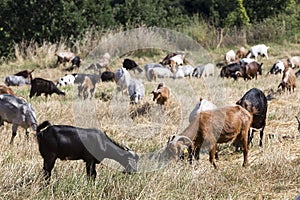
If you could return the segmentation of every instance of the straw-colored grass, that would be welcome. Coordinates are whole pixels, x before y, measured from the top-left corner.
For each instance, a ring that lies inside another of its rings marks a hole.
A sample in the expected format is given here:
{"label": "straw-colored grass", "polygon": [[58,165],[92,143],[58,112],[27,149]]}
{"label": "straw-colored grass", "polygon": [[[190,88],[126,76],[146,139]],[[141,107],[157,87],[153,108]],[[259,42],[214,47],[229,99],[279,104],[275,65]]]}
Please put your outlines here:
{"label": "straw-colored grass", "polygon": [[[288,44],[283,47],[271,44],[269,60],[263,59],[263,76],[259,76],[257,80],[245,81],[240,79],[236,82],[230,79],[222,79],[218,77],[210,78],[176,80],[170,79],[163,80],[172,88],[171,104],[165,111],[153,102],[150,93],[159,83],[147,82],[143,74],[139,75],[144,81],[146,88],[146,96],[142,103],[149,102],[150,108],[146,114],[139,116],[132,120],[130,114],[134,109],[129,104],[129,98],[116,92],[116,83],[98,83],[96,92],[95,99],[84,101],[76,100],[77,86],[63,88],[68,94],[64,97],[54,95],[48,98],[40,97],[28,98],[29,86],[16,87],[12,88],[17,94],[26,98],[35,108],[39,123],[48,120],[54,124],[62,124],[86,127],[91,126],[96,126],[118,142],[124,141],[135,151],[140,155],[139,172],[131,175],[121,173],[117,164],[106,160],[103,164],[97,165],[98,174],[94,184],[89,184],[86,180],[84,163],[80,161],[61,161],[57,159],[50,184],[45,186],[40,175],[43,162],[32,134],[27,142],[23,129],[19,128],[18,134],[13,145],[9,145],[9,140],[11,133],[11,125],[7,124],[1,127],[0,142],[0,199],[7,199],[293,199],[300,191],[300,140],[295,117],[300,115],[299,104],[300,95],[298,87],[293,94],[286,94],[276,95],[274,100],[269,102],[263,149],[258,147],[259,133],[255,134],[254,140],[249,152],[249,159],[250,167],[242,168],[243,157],[241,152],[236,153],[230,144],[220,145],[220,158],[217,164],[219,169],[215,170],[208,160],[208,154],[201,154],[199,161],[191,165],[185,162],[178,162],[158,163],[156,157],[165,145],[168,137],[181,131],[187,126],[189,113],[200,97],[214,101],[218,106],[233,105],[249,89],[256,87],[264,91],[272,88],[276,89],[282,76],[265,75],[275,61],[289,55],[300,54],[298,45]],[[61,68],[37,67],[34,73],[34,77],[41,77],[55,81],[66,73]],[[28,59],[19,59],[15,62],[1,66],[1,77],[14,73],[21,69],[27,68]],[[141,65],[151,62],[157,62],[165,56],[164,51],[157,51],[154,56],[138,56],[134,53],[127,54]],[[219,62],[222,55],[229,49],[219,49],[209,53],[215,58],[215,62]],[[109,93],[113,98],[109,101],[104,101],[100,98],[102,92]],[[120,66],[124,57],[114,59],[113,70]],[[46,53],[54,54],[54,50]],[[50,43],[47,49],[52,49]],[[298,78],[296,85],[300,85]]]}

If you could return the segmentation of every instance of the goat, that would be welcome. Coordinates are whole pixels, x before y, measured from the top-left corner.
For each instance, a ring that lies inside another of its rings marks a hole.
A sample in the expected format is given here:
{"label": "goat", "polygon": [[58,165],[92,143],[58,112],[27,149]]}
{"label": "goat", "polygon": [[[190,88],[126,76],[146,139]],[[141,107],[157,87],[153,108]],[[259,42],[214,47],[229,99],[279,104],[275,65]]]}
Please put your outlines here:
{"label": "goat", "polygon": [[177,70],[175,74],[175,77],[178,78],[182,78],[187,77],[191,78],[193,74],[194,70],[194,69],[195,68],[190,65],[186,65],[182,66],[178,66]]}
{"label": "goat", "polygon": [[62,160],[77,160],[82,159],[86,164],[86,171],[88,179],[95,180],[97,174],[96,171],[96,164],[99,164],[104,158],[112,159],[120,163],[125,168],[125,172],[129,173],[137,171],[137,164],[139,156],[127,147],[122,147],[112,140],[104,133],[97,129],[86,128],[82,128],[64,125],[51,125],[49,121],[45,121],[37,127],[37,140],[39,148],[39,151],[44,161],[43,171],[45,179],[49,181],[51,176],[51,172],[55,164],[56,159],[58,158]]}
{"label": "goat", "polygon": [[4,85],[0,85],[0,94],[10,94],[16,96],[15,94],[11,88]]}
{"label": "goat", "polygon": [[275,63],[274,63],[272,67],[268,73],[269,74],[274,74],[283,73],[284,69],[285,71],[285,66],[283,61],[281,60],[279,60]]}
{"label": "goat", "polygon": [[[198,156],[201,148],[209,150],[209,159],[215,168],[217,168],[215,161],[215,157],[218,158],[217,149],[217,143],[227,143],[232,141],[235,146],[242,145],[243,154],[244,158],[243,165],[245,168],[248,164],[248,134],[252,120],[252,115],[245,109],[238,105],[234,106],[228,106],[211,110],[206,111],[202,111],[189,125],[183,132],[170,139],[169,140],[165,149],[162,155],[169,157],[175,158],[178,154],[174,154],[175,151],[181,155],[188,151],[190,159],[194,155]],[[184,141],[183,145],[178,146],[177,144],[179,140]],[[175,148],[179,148],[178,150],[174,150]]]}
{"label": "goat", "polygon": [[106,72],[105,70],[102,74],[101,72],[101,81],[104,82],[115,81],[115,73],[111,72],[109,68],[107,66],[106,68]]}
{"label": "goat", "polygon": [[252,46],[248,52],[247,57],[248,58],[254,57],[257,60],[258,55],[263,56],[265,56],[268,60],[268,52],[267,52],[269,48],[269,47],[264,44],[260,44],[258,45]]}
{"label": "goat", "polygon": [[241,65],[243,66],[241,67],[239,73],[237,75],[242,77],[245,79],[243,80],[251,79],[255,77],[256,80],[257,78],[257,74],[262,75],[262,67],[260,67],[264,64],[263,63],[259,64],[258,62],[254,61],[255,62],[251,62],[245,65]]}
{"label": "goat", "polygon": [[6,76],[5,79],[5,85],[10,86],[20,86],[25,84],[30,85],[30,81],[21,76],[9,75],[11,76]]}
{"label": "goat", "polygon": [[65,96],[65,92],[62,91],[57,88],[56,86],[52,81],[43,79],[44,78],[33,78],[35,79],[31,80],[31,86],[29,98],[30,97],[31,99],[34,95],[39,96],[44,93],[47,99],[48,95],[52,96],[51,95],[54,93]]}
{"label": "goat", "polygon": [[121,91],[123,95],[123,92],[125,90],[127,90],[129,84],[131,79],[131,77],[129,73],[125,68],[121,67],[120,69],[119,67],[115,73],[115,77],[117,85],[118,92],[119,91]]}
{"label": "goat", "polygon": [[171,52],[169,53],[168,53],[166,57],[160,62],[160,64],[165,65],[170,65],[171,63],[171,58],[172,58],[178,55],[178,57],[174,59],[173,60],[173,64],[177,64],[176,63],[179,65],[182,65],[186,63],[185,57],[185,53],[181,52]]}
{"label": "goat", "polygon": [[162,83],[159,84],[157,89],[152,91],[153,97],[153,101],[156,101],[156,103],[165,107],[166,108],[169,104],[169,102],[171,94],[171,89],[167,86],[166,86]]}
{"label": "goat", "polygon": [[212,76],[214,76],[215,69],[215,65],[211,63],[209,63],[204,66],[204,70],[202,75],[205,77]]}
{"label": "goat", "polygon": [[65,51],[60,51],[62,52],[58,52],[55,54],[57,57],[57,61],[56,65],[59,65],[57,64],[68,62],[72,60],[75,56],[75,54],[71,52]]}
{"label": "goat", "polygon": [[268,105],[266,96],[265,95],[262,91],[256,88],[253,88],[246,92],[242,98],[236,102],[236,104],[241,106],[251,113],[253,115],[253,119],[249,133],[248,142],[248,144],[250,144],[252,140],[253,136],[253,133],[255,129],[260,129],[260,139],[259,146],[262,147],[263,145],[263,141],[264,130],[266,123],[266,117]]}
{"label": "goat", "polygon": [[248,51],[243,47],[241,47],[237,50],[236,55],[236,59],[241,59],[246,57]]}
{"label": "goat", "polygon": [[146,72],[146,76],[148,80],[148,81],[152,81],[152,80],[156,81],[159,78],[169,78],[174,76],[170,69],[169,69],[165,67],[162,67],[156,66],[154,67],[149,67],[147,71]]}
{"label": "goat", "polygon": [[202,75],[204,71],[204,67],[206,67],[204,65],[200,65],[195,67],[193,72],[192,75],[194,77],[200,78]]}
{"label": "goat", "polygon": [[110,57],[111,57],[109,53],[105,53],[99,61],[100,62],[93,63],[85,70],[91,70],[98,71],[102,68],[107,67],[110,61]]}
{"label": "goat", "polygon": [[77,76],[76,72],[75,74],[71,74],[67,75],[67,74],[63,77],[59,78],[59,79],[56,85],[59,86],[61,86],[74,85],[75,79],[76,75]]}
{"label": "goat", "polygon": [[90,92],[90,98],[91,100],[94,95],[95,89],[96,89],[96,85],[94,85],[91,79],[87,76],[85,76],[85,78],[83,82],[78,86],[78,96],[80,99],[83,95],[84,100],[88,98]]}
{"label": "goat", "polygon": [[200,98],[200,101],[199,101],[191,112],[189,116],[189,122],[191,123],[200,112],[207,110],[212,110],[217,108],[217,106],[211,102],[205,99]]}
{"label": "goat", "polygon": [[292,57],[288,59],[287,58],[288,65],[294,69],[295,68],[299,68],[300,66],[300,56],[294,56]]}
{"label": "goat", "polygon": [[227,66],[229,64],[233,61],[235,61],[236,57],[236,55],[234,51],[232,50],[231,50],[227,52],[226,53],[224,56],[224,60]]}
{"label": "goat", "polygon": [[242,66],[238,63],[232,63],[223,67],[222,68],[220,72],[220,77],[222,78],[227,77],[225,78],[229,78],[231,77],[235,79],[233,80],[237,80],[238,76],[237,74],[241,69]]}
{"label": "goat", "polygon": [[4,122],[11,123],[12,123],[12,136],[10,142],[11,145],[17,133],[18,126],[20,126],[26,130],[26,134],[27,138],[29,133],[27,129],[31,127],[34,131],[36,131],[37,125],[37,121],[35,112],[32,106],[24,100],[13,95],[9,94],[0,94],[0,125],[4,125]]}
{"label": "goat", "polygon": [[137,64],[134,60],[126,58],[125,58],[123,62],[123,68],[127,69],[128,70],[133,70],[135,72],[136,69],[140,74],[143,70],[137,65]]}
{"label": "goat", "polygon": [[129,84],[128,87],[128,93],[130,98],[130,102],[136,104],[141,100],[144,98],[145,94],[145,87],[141,80],[135,79],[131,79]]}
{"label": "goat", "polygon": [[289,68],[284,70],[282,79],[281,83],[277,86],[279,87],[277,88],[282,87],[282,89],[284,92],[286,87],[287,89],[291,94],[291,90],[292,91],[294,92],[294,88],[296,87],[296,76],[294,70],[292,68],[288,67]]}

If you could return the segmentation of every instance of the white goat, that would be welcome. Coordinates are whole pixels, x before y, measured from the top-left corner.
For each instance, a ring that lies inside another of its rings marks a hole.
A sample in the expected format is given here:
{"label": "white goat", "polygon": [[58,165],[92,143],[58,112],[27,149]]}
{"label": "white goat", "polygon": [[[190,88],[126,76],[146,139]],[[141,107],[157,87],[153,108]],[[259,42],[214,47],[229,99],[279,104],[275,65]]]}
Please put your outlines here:
{"label": "white goat", "polygon": [[217,108],[217,106],[211,102],[205,99],[200,99],[200,102],[198,102],[192,111],[189,116],[189,122],[191,123],[193,120],[200,112],[208,110],[212,110]]}
{"label": "white goat", "polygon": [[256,60],[258,56],[258,55],[265,56],[268,60],[268,52],[267,52],[269,48],[269,47],[264,44],[260,44],[258,45],[252,46],[249,51],[247,57],[248,58],[255,57]]}

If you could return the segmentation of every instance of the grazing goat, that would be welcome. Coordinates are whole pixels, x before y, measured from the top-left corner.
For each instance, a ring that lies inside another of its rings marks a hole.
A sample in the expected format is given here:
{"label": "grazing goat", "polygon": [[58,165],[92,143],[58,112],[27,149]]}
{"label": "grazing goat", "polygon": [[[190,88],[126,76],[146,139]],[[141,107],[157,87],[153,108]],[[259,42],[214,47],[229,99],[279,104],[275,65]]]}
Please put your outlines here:
{"label": "grazing goat", "polygon": [[84,80],[78,87],[78,96],[80,99],[83,95],[84,100],[88,98],[90,92],[90,98],[91,100],[94,95],[94,91],[95,93],[96,86],[88,76],[85,76]]}
{"label": "grazing goat", "polygon": [[254,57],[257,60],[258,55],[263,56],[265,56],[268,60],[268,55],[267,50],[268,52],[269,47],[267,47],[267,46],[263,44],[259,44],[259,45],[252,46],[248,52],[247,57],[248,58]]}
{"label": "grazing goat", "polygon": [[100,62],[94,63],[93,63],[85,70],[89,70],[100,71],[101,68],[107,67],[110,61],[110,57],[111,57],[109,53],[105,53],[99,61]]}
{"label": "grazing goat", "polygon": [[215,69],[215,65],[211,63],[209,63],[205,65],[204,68],[203,75],[202,73],[203,77],[215,76],[214,75]]}
{"label": "grazing goat", "polygon": [[167,86],[164,85],[164,83],[161,83],[159,84],[157,89],[152,91],[153,97],[153,101],[156,101],[157,104],[164,106],[165,109],[169,104],[169,102],[171,94],[171,89]]}
{"label": "grazing goat", "polygon": [[[199,155],[200,149],[209,149],[209,159],[215,168],[217,168],[214,158],[218,158],[217,149],[217,143],[226,143],[233,141],[234,146],[242,146],[243,154],[244,157],[243,166],[248,166],[248,133],[252,120],[252,115],[245,109],[240,106],[236,105],[237,106],[229,106],[206,111],[202,111],[201,114],[196,117],[183,132],[176,136],[170,138],[164,151],[162,155],[168,157],[176,158],[178,155],[182,155],[188,151],[190,160],[194,154],[195,156]],[[178,145],[179,141],[183,142],[182,145]],[[199,159],[198,157],[195,159]]]}
{"label": "grazing goat", "polygon": [[194,70],[194,69],[195,68],[190,65],[187,65],[183,66],[178,66],[177,70],[175,74],[175,77],[178,78],[182,78],[187,77],[191,78],[193,74]]}
{"label": "grazing goat", "polygon": [[61,86],[74,85],[75,79],[76,75],[77,76],[76,72],[75,74],[66,75],[63,77],[59,78],[59,79],[56,85],[59,86]]}
{"label": "grazing goat", "polygon": [[236,55],[236,59],[241,59],[246,57],[248,51],[243,47],[241,47],[237,50]]}
{"label": "grazing goat", "polygon": [[220,72],[220,77],[222,78],[227,77],[225,78],[229,78],[231,77],[235,79],[233,80],[237,80],[238,76],[237,74],[238,74],[242,67],[239,63],[232,63],[223,67],[222,68]]}
{"label": "grazing goat", "polygon": [[131,79],[129,84],[128,87],[128,92],[130,99],[130,103],[135,104],[136,104],[141,100],[144,98],[145,94],[145,87],[141,80],[135,79]]}
{"label": "grazing goat", "polygon": [[249,80],[247,79],[251,80],[253,78],[255,78],[257,81],[257,74],[262,75],[262,67],[260,67],[264,64],[263,63],[259,64],[258,62],[254,61],[255,62],[251,62],[245,65],[241,65],[243,66],[241,67],[239,73],[238,71],[237,75],[244,78],[244,80]]}
{"label": "grazing goat", "polygon": [[227,52],[226,53],[224,56],[224,60],[226,64],[227,65],[236,60],[236,55],[234,51],[232,50],[231,50]]}
{"label": "grazing goat", "polygon": [[88,179],[95,180],[97,174],[96,171],[96,164],[99,164],[104,158],[112,159],[120,163],[125,168],[125,172],[130,173],[137,171],[137,164],[139,157],[138,155],[127,147],[122,147],[111,139],[104,133],[97,129],[82,128],[64,125],[51,125],[49,121],[45,121],[37,127],[37,140],[40,154],[43,158],[44,162],[43,170],[45,179],[49,181],[51,176],[51,172],[55,164],[56,159],[58,158],[62,160],[78,160],[82,159],[86,164],[86,171]]}
{"label": "grazing goat", "polygon": [[37,125],[37,121],[35,112],[32,106],[24,100],[10,94],[0,94],[0,125],[4,125],[4,122],[11,123],[12,123],[12,136],[10,142],[11,145],[17,133],[18,126],[20,126],[26,130],[26,134],[27,138],[29,133],[27,129],[31,127],[34,131],[36,131]]}
{"label": "grazing goat", "polygon": [[260,139],[259,146],[262,147],[263,145],[263,140],[264,130],[266,123],[266,117],[268,106],[267,99],[264,93],[260,90],[256,88],[253,88],[248,91],[245,94],[241,99],[236,102],[236,104],[241,106],[251,113],[253,115],[253,119],[249,133],[248,142],[249,145],[252,140],[253,136],[253,132],[258,129],[260,129]]}
{"label": "grazing goat", "polygon": [[159,78],[167,78],[174,77],[174,76],[170,69],[169,69],[165,67],[156,67],[148,69],[147,74],[146,76],[149,81],[155,80],[153,81],[155,81]]}
{"label": "grazing goat", "polygon": [[32,74],[34,70],[30,71],[28,70],[24,70],[19,72],[13,75],[17,76],[21,76],[28,80],[31,80],[32,76]]}
{"label": "grazing goat", "polygon": [[10,75],[10,76],[5,77],[5,85],[10,86],[20,86],[25,84],[30,85],[30,81],[21,76]]}
{"label": "grazing goat", "polygon": [[136,70],[140,73],[143,71],[137,64],[135,61],[127,58],[125,58],[123,62],[123,68],[127,69],[129,72],[129,70],[133,70],[135,72]]}
{"label": "grazing goat", "polygon": [[48,95],[52,96],[51,95],[54,93],[65,96],[65,92],[63,92],[57,88],[55,84],[52,81],[43,79],[41,78],[33,78],[35,79],[31,80],[31,86],[30,93],[29,97],[32,98],[34,95],[39,96],[44,93],[47,99]]}
{"label": "grazing goat", "polygon": [[282,81],[281,82],[278,86],[279,87],[277,88],[282,87],[282,89],[284,92],[286,87],[287,89],[291,94],[291,90],[292,91],[294,92],[294,88],[296,87],[296,76],[294,70],[292,68],[288,67],[283,73]]}
{"label": "grazing goat", "polygon": [[125,68],[121,67],[120,69],[119,67],[115,73],[115,77],[118,91],[121,91],[123,95],[123,91],[126,90],[127,90],[129,84],[131,79],[131,77],[129,73]]}
{"label": "grazing goat", "polygon": [[59,63],[63,63],[71,61],[75,56],[75,54],[71,52],[65,51],[61,51],[63,52],[58,52],[55,54],[57,57],[57,61],[56,65],[61,64]]}
{"label": "grazing goat", "polygon": [[200,98],[200,100],[196,105],[192,111],[189,116],[189,122],[191,123],[200,112],[208,110],[212,110],[217,108],[217,106],[211,102],[205,99]]}
{"label": "grazing goat", "polygon": [[101,72],[101,80],[102,82],[106,82],[115,81],[115,73],[111,72],[111,71],[107,66],[106,68],[106,72],[105,70],[102,74]]}
{"label": "grazing goat", "polygon": [[0,94],[10,94],[16,96],[15,94],[11,88],[4,85],[0,85]]}
{"label": "grazing goat", "polygon": [[179,65],[183,65],[183,63],[186,63],[185,56],[186,55],[182,52],[172,52],[168,53],[166,57],[160,62],[160,64],[165,65],[170,65],[171,63],[171,58],[172,58],[178,55],[178,57],[174,59],[173,60],[174,63],[173,64],[177,63]]}
{"label": "grazing goat", "polygon": [[300,56],[294,56],[288,59],[287,60],[289,66],[293,68],[299,68],[300,66]]}
{"label": "grazing goat", "polygon": [[204,65],[200,65],[195,67],[193,72],[192,75],[194,77],[200,78],[202,75],[204,71],[204,67],[206,67]]}
{"label": "grazing goat", "polygon": [[285,66],[283,61],[281,60],[280,60],[275,63],[274,64],[268,73],[269,74],[276,74],[281,73],[285,70]]}

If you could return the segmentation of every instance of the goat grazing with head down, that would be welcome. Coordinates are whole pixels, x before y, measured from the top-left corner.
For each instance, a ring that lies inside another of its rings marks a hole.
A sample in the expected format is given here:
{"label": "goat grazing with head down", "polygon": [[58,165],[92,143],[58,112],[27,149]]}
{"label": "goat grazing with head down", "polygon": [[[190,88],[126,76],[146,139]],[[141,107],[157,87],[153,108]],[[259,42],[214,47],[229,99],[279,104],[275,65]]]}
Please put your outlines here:
{"label": "goat grazing with head down", "polygon": [[152,91],[153,97],[153,101],[156,101],[157,104],[164,106],[165,109],[169,104],[169,102],[171,94],[171,89],[163,83],[160,83],[157,88],[157,89]]}
{"label": "goat grazing with head down", "polygon": [[96,164],[98,164],[106,158],[115,160],[122,165],[127,173],[137,172],[137,164],[139,157],[138,155],[127,147],[123,147],[119,145],[111,139],[104,133],[97,129],[87,128],[82,128],[64,125],[51,125],[49,121],[45,121],[37,127],[37,140],[39,148],[39,151],[44,161],[43,170],[45,179],[49,180],[51,176],[51,172],[55,164],[56,159],[58,158],[62,160],[78,160],[82,159],[86,164],[86,172],[89,179],[95,180],[97,174],[96,171]]}
{"label": "goat grazing with head down", "polygon": [[248,166],[248,133],[252,120],[252,115],[245,109],[237,105],[235,106],[229,106],[201,112],[189,125],[183,132],[169,139],[167,146],[162,155],[168,157],[175,158],[179,155],[182,155],[188,151],[190,162],[192,158],[194,154],[197,160],[201,148],[209,150],[209,160],[216,169],[215,158],[218,158],[217,149],[217,143],[226,143],[233,141],[234,146],[242,146],[243,154],[244,157],[243,166]]}
{"label": "goat grazing with head down", "polygon": [[294,92],[294,88],[296,87],[296,76],[294,70],[290,67],[289,67],[285,69],[283,73],[282,81],[281,82],[278,86],[279,87],[277,88],[282,87],[282,89],[284,92],[286,87],[287,89],[291,94],[291,90],[292,91]]}

